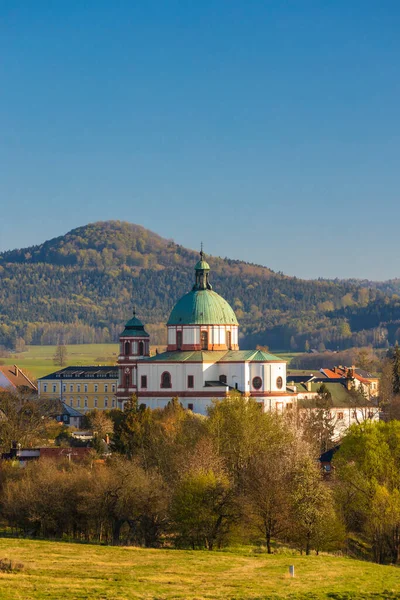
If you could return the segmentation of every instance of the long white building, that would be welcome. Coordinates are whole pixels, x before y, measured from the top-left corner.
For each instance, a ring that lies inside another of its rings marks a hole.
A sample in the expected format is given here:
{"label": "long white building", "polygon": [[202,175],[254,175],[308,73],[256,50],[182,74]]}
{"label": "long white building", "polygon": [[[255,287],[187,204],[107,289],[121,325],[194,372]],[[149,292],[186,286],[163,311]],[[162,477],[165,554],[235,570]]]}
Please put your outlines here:
{"label": "long white building", "polygon": [[199,261],[195,266],[195,280],[193,288],[178,301],[171,313],[167,323],[168,351],[149,357],[150,339],[142,323],[135,315],[126,325],[120,337],[120,353],[118,358],[119,380],[117,395],[120,407],[136,393],[139,403],[154,408],[163,408],[174,396],[187,408],[204,415],[213,398],[222,398],[235,388],[245,395],[256,398],[264,410],[283,411],[292,407],[296,394],[286,390],[286,362],[264,351],[239,349],[239,326],[235,313],[229,304],[213,290],[209,280],[210,268],[201,251]]}

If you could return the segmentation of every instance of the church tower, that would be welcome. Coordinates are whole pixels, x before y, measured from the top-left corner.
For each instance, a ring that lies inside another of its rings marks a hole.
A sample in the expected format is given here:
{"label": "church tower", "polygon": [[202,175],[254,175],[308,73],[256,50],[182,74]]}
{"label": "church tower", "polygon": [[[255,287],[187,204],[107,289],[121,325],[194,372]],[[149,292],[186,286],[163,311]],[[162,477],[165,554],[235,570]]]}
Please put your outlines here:
{"label": "church tower", "polygon": [[120,344],[118,360],[119,378],[117,393],[117,398],[119,403],[129,400],[137,391],[137,362],[150,356],[150,341],[149,334],[145,331],[143,323],[136,317],[136,312],[134,309],[132,318],[126,323],[124,331],[121,334],[119,340]]}

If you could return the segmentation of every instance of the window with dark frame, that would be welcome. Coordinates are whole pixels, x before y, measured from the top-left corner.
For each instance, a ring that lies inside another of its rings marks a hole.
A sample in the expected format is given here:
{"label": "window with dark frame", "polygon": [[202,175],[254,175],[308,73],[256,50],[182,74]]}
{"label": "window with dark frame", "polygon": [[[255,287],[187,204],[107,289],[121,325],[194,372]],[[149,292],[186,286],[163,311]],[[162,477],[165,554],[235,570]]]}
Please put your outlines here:
{"label": "window with dark frame", "polygon": [[188,375],[187,382],[187,387],[190,388],[194,388],[194,376],[192,375]]}
{"label": "window with dark frame", "polygon": [[262,381],[261,377],[257,376],[255,377],[254,377],[252,381],[252,385],[255,390],[257,390],[261,389],[262,385]]}
{"label": "window with dark frame", "polygon": [[227,384],[227,376],[223,374],[219,376],[219,381],[222,383]]}
{"label": "window with dark frame", "polygon": [[142,375],[141,378],[141,388],[147,388],[147,377],[146,375]]}
{"label": "window with dark frame", "polygon": [[180,350],[182,349],[183,333],[182,331],[177,331],[176,336],[176,341],[177,349]]}
{"label": "window with dark frame", "polygon": [[194,411],[193,410],[194,406],[193,403],[188,403],[188,410]]}
{"label": "window with dark frame", "polygon": [[206,331],[202,331],[201,334],[201,349],[204,350],[208,350],[208,332]]}
{"label": "window with dark frame", "polygon": [[229,350],[231,350],[231,331],[226,331],[226,345]]}
{"label": "window with dark frame", "polygon": [[124,352],[126,356],[130,354],[130,342],[126,341],[124,347]]}
{"label": "window with dark frame", "polygon": [[161,388],[166,388],[168,389],[172,387],[171,380],[171,374],[168,372],[164,372],[161,377]]}
{"label": "window with dark frame", "polygon": [[145,355],[144,354],[144,345],[143,341],[140,341],[138,347],[138,351],[139,349],[138,354],[141,356]]}

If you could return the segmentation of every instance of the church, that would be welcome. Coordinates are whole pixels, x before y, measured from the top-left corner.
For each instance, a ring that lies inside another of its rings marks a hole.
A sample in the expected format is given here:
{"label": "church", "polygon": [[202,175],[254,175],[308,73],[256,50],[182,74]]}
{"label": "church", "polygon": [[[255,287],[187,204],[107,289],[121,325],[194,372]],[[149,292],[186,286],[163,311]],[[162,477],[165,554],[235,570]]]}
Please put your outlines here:
{"label": "church", "polygon": [[133,314],[121,335],[118,362],[119,377],[117,391],[118,406],[122,407],[135,393],[139,403],[151,408],[163,408],[173,397],[177,397],[184,408],[205,415],[213,399],[223,399],[233,390],[237,390],[245,396],[255,398],[264,411],[273,410],[281,412],[292,407],[297,394],[286,389],[286,362],[262,350],[239,350],[239,325],[235,314],[228,302],[213,290],[210,281],[210,267],[201,250],[199,260],[195,266],[195,281],[192,289],[181,298],[171,311],[167,324],[167,348],[165,352],[150,356],[150,338],[142,322]]}

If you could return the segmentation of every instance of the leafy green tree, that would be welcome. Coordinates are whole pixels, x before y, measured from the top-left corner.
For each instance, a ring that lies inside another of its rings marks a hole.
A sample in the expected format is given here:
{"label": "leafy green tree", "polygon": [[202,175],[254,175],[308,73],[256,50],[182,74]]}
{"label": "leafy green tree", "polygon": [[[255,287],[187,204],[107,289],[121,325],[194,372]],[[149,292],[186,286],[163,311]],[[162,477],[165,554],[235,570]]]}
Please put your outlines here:
{"label": "leafy green tree", "polygon": [[171,514],[174,529],[176,532],[178,545],[190,546],[194,549],[203,547],[212,551],[216,544],[220,547],[226,541],[230,526],[236,518],[236,511],[233,499],[233,489],[227,477],[221,473],[194,469],[186,473],[177,485],[173,494],[171,506]]}

